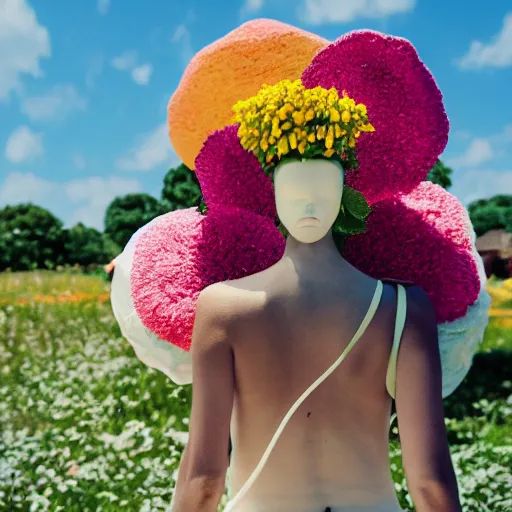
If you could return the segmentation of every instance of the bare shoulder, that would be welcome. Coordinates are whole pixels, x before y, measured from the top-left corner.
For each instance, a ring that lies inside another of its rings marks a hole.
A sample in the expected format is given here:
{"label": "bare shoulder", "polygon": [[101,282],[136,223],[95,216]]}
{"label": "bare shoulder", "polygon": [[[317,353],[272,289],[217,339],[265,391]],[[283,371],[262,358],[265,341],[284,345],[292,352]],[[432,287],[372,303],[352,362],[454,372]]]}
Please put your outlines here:
{"label": "bare shoulder", "polygon": [[437,348],[437,327],[436,314],[432,302],[426,293],[421,287],[413,286],[406,287],[407,297],[407,311],[406,322],[403,337],[403,342],[408,345],[420,349],[428,349],[433,347]]}
{"label": "bare shoulder", "polygon": [[218,322],[225,324],[231,324],[255,311],[259,309],[264,301],[264,294],[250,286],[245,286],[244,278],[236,281],[219,282],[211,285],[202,290],[198,298],[196,310],[196,315],[209,318]]}

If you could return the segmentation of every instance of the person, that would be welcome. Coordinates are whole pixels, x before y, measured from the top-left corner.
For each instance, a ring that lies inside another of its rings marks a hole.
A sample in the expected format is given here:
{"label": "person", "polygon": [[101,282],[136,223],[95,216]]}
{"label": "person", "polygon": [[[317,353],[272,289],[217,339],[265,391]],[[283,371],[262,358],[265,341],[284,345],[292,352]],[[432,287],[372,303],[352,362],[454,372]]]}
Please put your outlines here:
{"label": "person", "polygon": [[[290,68],[277,80],[271,80],[234,106],[236,124],[213,130],[233,92],[217,94],[215,103],[200,118],[209,133],[198,154],[191,132],[202,138],[201,129],[189,130],[183,114],[194,97],[213,85],[202,72],[215,70],[215,52],[211,47],[198,57],[168,107],[172,139],[184,160],[195,153],[195,168],[207,207],[205,211],[187,210],[165,214],[137,233],[117,260],[112,289],[114,311],[124,334],[144,362],[165,372],[175,381],[193,383],[190,436],[181,460],[171,508],[173,512],[217,511],[228,478],[229,501],[225,511],[258,512],[396,512],[400,510],[389,468],[388,435],[393,399],[396,406],[404,466],[409,489],[417,511],[458,512],[461,508],[444,422],[442,398],[455,390],[470,368],[472,354],[485,329],[489,304],[482,261],[478,257],[466,212],[457,200],[438,186],[422,181],[446,145],[448,125],[438,88],[408,42],[366,30],[348,34],[318,52],[299,80],[289,80]],[[218,47],[222,56],[233,41],[239,55],[243,47],[260,68],[230,75],[242,90],[253,79],[276,78],[272,59],[258,59],[254,44],[268,49],[267,33],[281,51],[297,37],[316,48],[319,41],[275,22],[257,21],[228,36]],[[399,164],[398,153],[408,164]]]}

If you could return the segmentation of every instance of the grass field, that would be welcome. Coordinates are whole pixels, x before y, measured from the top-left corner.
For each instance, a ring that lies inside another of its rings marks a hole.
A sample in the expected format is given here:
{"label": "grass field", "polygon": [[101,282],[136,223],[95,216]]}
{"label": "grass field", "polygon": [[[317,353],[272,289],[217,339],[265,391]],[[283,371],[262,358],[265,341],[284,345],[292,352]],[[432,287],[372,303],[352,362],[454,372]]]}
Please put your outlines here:
{"label": "grass field", "polygon": [[[108,304],[108,284],[99,278],[68,274],[34,272],[26,274],[0,274],[0,511],[43,510],[74,512],[95,511],[142,511],[165,510],[169,504],[182,448],[186,437],[191,388],[175,386],[161,374],[143,367],[121,336]],[[462,386],[445,403],[450,440],[465,512],[512,512],[512,400],[511,396],[512,340],[512,284],[493,282],[489,285],[493,300],[493,317],[472,370]],[[410,507],[401,466],[395,428],[391,434],[392,468],[397,490],[404,507]]]}

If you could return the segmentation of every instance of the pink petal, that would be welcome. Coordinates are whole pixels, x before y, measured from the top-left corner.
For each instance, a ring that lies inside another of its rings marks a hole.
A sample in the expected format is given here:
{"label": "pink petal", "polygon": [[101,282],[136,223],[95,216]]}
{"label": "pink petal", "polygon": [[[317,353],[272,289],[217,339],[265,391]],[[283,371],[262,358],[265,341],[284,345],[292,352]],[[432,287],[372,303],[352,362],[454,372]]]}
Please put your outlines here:
{"label": "pink petal", "polygon": [[366,30],[348,33],[318,53],[301,78],[308,89],[319,85],[325,88],[335,87],[340,95],[344,89],[350,97],[367,106],[369,119],[376,131],[372,133],[363,133],[358,140],[358,153],[359,169],[347,174],[347,184],[363,193],[371,204],[400,192],[407,193],[424,180],[446,146],[448,135],[449,125],[442,101],[442,95],[429,71],[421,61],[411,43],[404,39]]}
{"label": "pink petal", "polygon": [[344,255],[359,270],[375,278],[387,278],[413,282],[428,294],[436,310],[438,323],[455,320],[464,316],[471,305],[477,300],[480,289],[480,281],[476,264],[472,251],[474,235],[467,212],[456,198],[441,187],[425,181],[408,195],[387,199],[373,205],[373,210],[368,219],[367,233],[351,237],[347,240]]}

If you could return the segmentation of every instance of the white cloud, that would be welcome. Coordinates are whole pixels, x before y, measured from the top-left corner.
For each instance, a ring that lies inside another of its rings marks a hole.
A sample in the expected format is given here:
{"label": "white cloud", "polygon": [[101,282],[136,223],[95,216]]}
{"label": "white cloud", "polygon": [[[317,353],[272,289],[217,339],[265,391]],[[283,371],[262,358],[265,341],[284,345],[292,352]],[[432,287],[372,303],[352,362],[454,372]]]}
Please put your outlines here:
{"label": "white cloud", "polygon": [[138,180],[122,178],[114,176],[105,178],[99,177],[93,177],[61,183],[39,177],[32,173],[11,172],[0,185],[0,205],[32,202],[51,211],[65,222],[65,226],[69,227],[79,222],[103,230],[104,215],[107,206],[118,195],[141,192],[142,188]]}
{"label": "white cloud", "polygon": [[64,193],[65,197],[75,204],[79,204],[66,221],[66,225],[73,225],[80,222],[98,229],[103,230],[104,226],[104,216],[107,207],[116,196],[120,196],[141,191],[140,183],[134,179],[129,179],[112,176],[107,178],[97,177],[90,177],[85,179],[72,181],[64,185]]}
{"label": "white cloud", "polygon": [[493,147],[487,139],[476,138],[471,141],[465,153],[457,157],[447,160],[447,165],[454,168],[469,167],[476,167],[492,159],[494,155]]}
{"label": "white cloud", "polygon": [[462,170],[454,172],[453,181],[454,184],[450,192],[457,196],[462,203],[466,205],[471,202],[478,199],[489,198],[498,194],[512,194],[512,169],[508,170],[476,169],[470,170]]}
{"label": "white cloud", "polygon": [[75,153],[72,158],[74,167],[77,169],[81,170],[85,169],[86,166],[86,162],[84,157],[79,153]]}
{"label": "white cloud", "polygon": [[301,15],[305,21],[313,24],[336,23],[347,23],[359,18],[372,19],[381,19],[393,14],[404,13],[412,11],[415,6],[415,0],[305,0],[300,9]]}
{"label": "white cloud", "polygon": [[137,52],[133,51],[128,51],[112,59],[111,64],[114,68],[120,71],[124,71],[132,69],[136,65],[137,57]]}
{"label": "white cloud", "polygon": [[31,161],[44,154],[42,139],[42,134],[34,132],[27,126],[20,126],[8,138],[5,149],[5,156],[11,163],[21,163]]}
{"label": "white cloud", "polygon": [[190,33],[186,25],[182,24],[177,26],[173,33],[171,37],[171,42],[181,45],[181,51],[182,59],[186,65],[192,58],[194,54],[192,47]]}
{"label": "white cloud", "polygon": [[140,66],[133,69],[132,72],[132,77],[134,81],[140,85],[146,85],[149,83],[152,73],[153,69],[151,64],[145,64]]}
{"label": "white cloud", "polygon": [[479,41],[473,41],[467,54],[458,61],[459,68],[468,69],[477,69],[485,67],[493,67],[502,68],[512,66],[512,11],[504,19],[503,26],[500,32],[492,38],[491,42],[486,44]]}
{"label": "white cloud", "polygon": [[12,172],[6,176],[4,181],[0,186],[0,205],[15,204],[31,202],[40,205],[51,198],[54,190],[54,184],[42,178],[38,177],[32,173]]}
{"label": "white cloud", "polygon": [[86,85],[89,89],[93,88],[96,82],[96,80],[102,73],[104,65],[104,56],[100,53],[93,57],[90,62],[87,71],[85,79]]}
{"label": "white cloud", "polygon": [[97,7],[100,14],[105,15],[108,13],[110,6],[110,0],[98,0],[97,3]]}
{"label": "white cloud", "polygon": [[146,85],[149,83],[153,69],[152,65],[148,63],[143,64],[139,66],[137,65],[138,57],[137,52],[133,51],[128,51],[111,60],[112,67],[120,71],[129,71],[134,81],[140,85]]}
{"label": "white cloud", "polygon": [[38,22],[35,12],[25,0],[0,0],[0,100],[7,100],[11,91],[20,89],[21,83],[20,79],[24,73],[38,78],[43,75],[40,65],[40,60],[51,56],[50,39],[48,30]]}
{"label": "white cloud", "polygon": [[178,158],[173,149],[169,140],[167,124],[163,123],[150,132],[146,134],[139,136],[136,146],[131,150],[127,156],[118,159],[117,164],[120,169],[134,171],[149,171],[162,164],[168,167],[171,167],[179,162]]}
{"label": "white cloud", "polygon": [[259,11],[263,8],[264,0],[245,0],[244,4],[241,9],[240,13],[242,17],[244,17],[248,15],[254,14]]}
{"label": "white cloud", "polygon": [[65,84],[67,85],[56,85],[44,95],[22,98],[21,109],[32,121],[41,121],[53,119],[63,119],[73,111],[78,110],[85,110],[87,106],[87,100],[78,94],[73,85]]}

